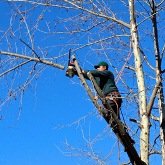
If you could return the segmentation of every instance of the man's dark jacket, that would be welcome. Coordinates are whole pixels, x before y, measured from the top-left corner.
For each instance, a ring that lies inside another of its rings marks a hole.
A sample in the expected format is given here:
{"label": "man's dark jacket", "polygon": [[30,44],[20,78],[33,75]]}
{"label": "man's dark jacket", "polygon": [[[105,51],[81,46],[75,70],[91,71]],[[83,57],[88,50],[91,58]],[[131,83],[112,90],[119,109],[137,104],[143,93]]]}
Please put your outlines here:
{"label": "man's dark jacket", "polygon": [[[113,73],[107,70],[101,71],[95,70],[91,70],[90,72],[93,76],[95,78],[96,82],[103,92],[105,96],[106,95],[109,94],[109,93],[114,91],[118,91],[118,89],[115,84],[114,77]],[[89,79],[87,75],[87,72],[89,71],[85,71],[84,76],[87,79]]]}

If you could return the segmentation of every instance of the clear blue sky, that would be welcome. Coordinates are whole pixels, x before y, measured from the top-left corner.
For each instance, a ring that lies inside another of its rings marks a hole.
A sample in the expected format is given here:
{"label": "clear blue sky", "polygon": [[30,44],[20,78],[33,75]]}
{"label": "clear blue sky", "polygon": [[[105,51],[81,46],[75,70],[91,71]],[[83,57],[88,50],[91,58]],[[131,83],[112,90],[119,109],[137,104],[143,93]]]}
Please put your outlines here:
{"label": "clear blue sky", "polygon": [[[0,145],[0,165],[52,165],[56,164],[71,165],[75,165],[94,164],[95,161],[89,161],[92,159],[86,159],[85,154],[94,152],[102,158],[104,159],[108,154],[112,155],[107,160],[107,164],[115,164],[118,156],[118,144],[114,135],[110,129],[108,129],[106,122],[98,115],[92,104],[89,100],[86,93],[80,83],[77,77],[72,80],[66,77],[65,76],[65,71],[58,70],[54,68],[47,67],[25,92],[21,101],[18,102],[19,98],[4,106],[0,110],[1,119],[0,122],[0,132],[1,136]],[[8,6],[7,3],[0,2],[0,30],[5,30],[6,25],[9,25],[10,11],[11,6]],[[59,48],[48,49],[49,54],[58,54]],[[121,155],[121,163],[123,160],[127,161],[127,154],[122,152]],[[50,40],[50,45],[54,43],[59,45],[60,43],[57,35],[57,40]],[[64,13],[57,10],[56,17],[62,17]],[[37,41],[40,46],[45,44],[42,36],[40,36],[41,41]],[[92,59],[92,63],[98,61],[100,57],[93,59],[92,55],[88,60]],[[6,50],[4,45],[0,43],[0,50]],[[79,56],[82,65],[84,65],[84,59]],[[86,53],[86,49],[84,49],[78,53]],[[89,68],[91,69],[92,67],[91,63],[88,61]],[[51,20],[51,16],[47,13],[47,18]],[[66,64],[66,60],[65,58],[62,64]],[[92,148],[89,144],[88,141],[91,141]],[[1,80],[0,82],[3,87],[3,81]],[[159,161],[159,157],[154,159]],[[81,152],[82,156],[77,155]],[[120,144],[120,148],[122,151],[122,147]],[[36,11],[36,17],[38,14]],[[63,49],[69,49],[67,47]],[[67,144],[69,144],[67,149]]]}

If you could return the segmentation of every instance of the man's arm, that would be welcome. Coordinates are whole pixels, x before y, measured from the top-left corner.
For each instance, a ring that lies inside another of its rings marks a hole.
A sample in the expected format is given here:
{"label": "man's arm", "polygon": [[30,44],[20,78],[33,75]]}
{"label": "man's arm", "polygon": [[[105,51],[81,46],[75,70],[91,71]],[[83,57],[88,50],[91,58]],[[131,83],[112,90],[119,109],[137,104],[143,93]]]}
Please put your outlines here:
{"label": "man's arm", "polygon": [[[87,73],[90,71],[88,70],[83,70],[80,68],[84,77],[84,78],[89,80],[89,76],[88,78]],[[75,75],[78,76],[78,74],[76,70],[75,71]]]}
{"label": "man's arm", "polygon": [[88,72],[90,71],[91,74],[95,77],[99,77],[110,78],[114,79],[114,75],[109,71],[108,70],[102,71],[94,70],[82,70],[82,72],[84,76],[84,78],[88,79],[89,80],[88,76],[87,75]]}
{"label": "man's arm", "polygon": [[102,71],[94,70],[89,71],[91,72],[91,73],[94,77],[98,77],[111,78],[113,79],[114,78],[113,74],[109,71],[108,70]]}
{"label": "man's arm", "polygon": [[88,78],[87,73],[90,71],[88,70],[82,70],[82,71],[84,78],[88,79],[89,81],[89,76]]}

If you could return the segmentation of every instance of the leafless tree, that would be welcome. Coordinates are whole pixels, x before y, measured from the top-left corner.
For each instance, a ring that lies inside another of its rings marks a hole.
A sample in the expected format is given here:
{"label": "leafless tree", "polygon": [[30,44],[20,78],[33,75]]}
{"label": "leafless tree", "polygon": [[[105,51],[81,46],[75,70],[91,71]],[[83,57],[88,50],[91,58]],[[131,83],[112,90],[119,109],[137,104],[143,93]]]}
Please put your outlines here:
{"label": "leafless tree", "polygon": [[[165,121],[164,84],[164,78],[165,68],[163,68],[165,47],[164,40],[165,33],[164,18],[165,0],[118,0],[112,1],[100,0],[83,0],[79,1],[69,0],[9,0],[5,2],[1,2],[1,5],[9,5],[11,9],[7,14],[7,23],[4,27],[0,29],[1,36],[0,40],[1,46],[0,55],[1,53],[1,74],[0,72],[1,81],[5,82],[7,86],[1,99],[1,107],[10,100],[17,97],[18,93],[24,92],[33,79],[39,75],[44,70],[47,65],[59,69],[64,69],[64,66],[67,62],[67,53],[70,47],[80,56],[80,60],[84,66],[88,66],[87,61],[92,65],[97,59],[106,59],[115,72],[116,76],[116,81],[121,91],[125,104],[123,111],[122,109],[123,114],[127,116],[126,122],[130,128],[132,135],[138,130],[140,130],[140,138],[137,132],[135,139],[140,142],[140,158],[148,165],[149,163],[149,156],[155,154],[160,154],[162,157],[162,165],[165,165]],[[104,163],[95,153],[87,155],[98,161],[98,165]],[[153,125],[159,128],[159,132],[154,129]],[[21,78],[20,82],[15,81],[19,78]],[[66,144],[75,152],[75,149]],[[85,151],[79,150],[80,154]]]}

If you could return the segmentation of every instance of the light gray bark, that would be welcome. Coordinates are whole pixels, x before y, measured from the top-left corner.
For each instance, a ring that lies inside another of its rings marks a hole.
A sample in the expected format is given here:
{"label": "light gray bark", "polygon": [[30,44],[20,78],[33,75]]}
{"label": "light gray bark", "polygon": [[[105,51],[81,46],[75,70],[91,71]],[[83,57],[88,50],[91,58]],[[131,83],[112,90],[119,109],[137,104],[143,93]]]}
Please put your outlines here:
{"label": "light gray bark", "polygon": [[134,4],[134,0],[129,0],[130,19],[131,27],[130,32],[131,30],[131,42],[134,55],[135,71],[137,79],[138,90],[139,108],[141,120],[141,129],[140,140],[140,144],[141,158],[147,165],[149,162],[149,118],[147,112],[146,93],[145,89],[144,76],[141,59],[139,45],[138,34],[136,21],[135,14]]}

